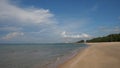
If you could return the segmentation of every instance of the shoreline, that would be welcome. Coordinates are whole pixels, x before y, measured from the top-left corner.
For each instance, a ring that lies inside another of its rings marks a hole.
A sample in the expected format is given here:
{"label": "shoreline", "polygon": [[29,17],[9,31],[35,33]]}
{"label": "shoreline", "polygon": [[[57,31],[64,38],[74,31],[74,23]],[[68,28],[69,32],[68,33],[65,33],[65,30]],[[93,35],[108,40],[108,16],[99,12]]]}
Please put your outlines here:
{"label": "shoreline", "polygon": [[[57,64],[56,62],[54,67],[56,68],[58,68],[58,66],[67,62],[73,58],[79,53],[83,53],[81,52],[83,51],[89,46],[86,46],[82,47],[78,48],[80,49],[75,50],[71,53],[67,55],[65,56],[67,57],[60,57],[62,58],[58,57],[60,59],[57,59]],[[53,68],[53,67],[49,67],[52,68]]]}
{"label": "shoreline", "polygon": [[59,65],[57,68],[81,68],[79,67],[84,68],[120,68],[120,53],[119,55],[120,49],[120,42],[103,42],[101,43],[86,43],[87,45],[91,45],[90,46],[81,52],[78,52],[77,56],[76,54],[75,56],[64,63]]}

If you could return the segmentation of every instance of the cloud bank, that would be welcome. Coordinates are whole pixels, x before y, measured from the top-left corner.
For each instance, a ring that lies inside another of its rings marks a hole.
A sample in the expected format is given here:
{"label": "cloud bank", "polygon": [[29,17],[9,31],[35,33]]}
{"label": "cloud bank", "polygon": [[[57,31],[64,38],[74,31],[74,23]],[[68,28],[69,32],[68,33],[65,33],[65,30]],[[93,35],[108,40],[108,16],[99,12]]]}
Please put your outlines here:
{"label": "cloud bank", "polygon": [[56,22],[56,18],[55,18],[53,13],[51,13],[49,9],[37,8],[32,7],[22,8],[13,4],[12,4],[10,0],[0,0],[0,32],[4,34],[0,35],[0,41],[2,40],[6,41],[11,40],[11,42],[17,41],[17,39],[19,43],[20,42],[24,40],[24,42],[37,42],[41,43],[42,41],[42,43],[47,42],[63,42],[64,38],[62,37],[77,38],[89,38],[90,36],[88,34],[84,33],[76,35],[67,35],[65,31],[64,33],[64,30],[73,31],[79,28],[81,24],[81,22],[84,23],[88,21],[86,19],[84,20],[79,21],[75,23],[75,21],[73,24],[73,22],[65,24],[62,24],[62,26],[59,26],[57,20]]}
{"label": "cloud bank", "polygon": [[74,34],[76,35],[71,34],[67,34],[65,30],[63,33],[62,31],[62,36],[65,38],[83,38],[81,39],[87,38],[91,38],[91,36],[87,34],[84,33],[80,34]]}
{"label": "cloud bank", "polygon": [[[21,8],[15,5],[11,4],[11,1],[9,0],[0,0],[0,31],[4,33],[1,38],[4,40],[12,39],[16,40],[18,40],[14,38],[16,37],[23,36],[25,40],[30,39],[34,42],[34,39],[40,40],[44,39],[41,37],[44,36],[42,37],[47,36],[48,36],[48,38],[53,36],[53,35],[55,36],[59,34],[57,34],[58,30],[57,28],[56,30],[57,25],[56,27],[56,21],[54,20],[55,18],[54,19],[54,14],[53,14],[48,10],[50,9],[36,8],[31,7],[25,8]],[[41,42],[43,41],[39,41]],[[37,39],[38,38],[40,39]]]}
{"label": "cloud bank", "polygon": [[15,21],[15,20],[20,22],[27,23],[49,23],[51,19],[53,17],[53,13],[52,15],[48,9],[44,9],[40,8],[42,9],[30,8],[21,8],[11,4],[9,1],[10,0],[1,0],[0,3],[0,19],[2,20],[6,20],[11,21],[11,20]]}

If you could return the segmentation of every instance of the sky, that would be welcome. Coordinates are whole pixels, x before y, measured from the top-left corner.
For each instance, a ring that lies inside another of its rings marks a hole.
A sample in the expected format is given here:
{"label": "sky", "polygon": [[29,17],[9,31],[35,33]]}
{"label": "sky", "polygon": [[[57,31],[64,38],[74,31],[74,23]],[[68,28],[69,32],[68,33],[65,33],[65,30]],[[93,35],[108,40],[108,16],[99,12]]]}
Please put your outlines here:
{"label": "sky", "polygon": [[71,42],[75,42],[82,39],[92,39],[90,38],[105,36],[109,34],[120,33],[120,0],[0,0],[0,43],[59,43],[67,41]]}

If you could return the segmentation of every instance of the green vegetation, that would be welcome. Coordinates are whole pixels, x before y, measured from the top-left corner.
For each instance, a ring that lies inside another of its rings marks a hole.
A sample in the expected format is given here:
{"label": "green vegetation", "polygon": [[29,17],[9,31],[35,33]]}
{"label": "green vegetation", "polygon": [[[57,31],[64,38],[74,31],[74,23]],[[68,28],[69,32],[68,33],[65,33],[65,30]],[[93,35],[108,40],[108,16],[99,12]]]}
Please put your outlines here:
{"label": "green vegetation", "polygon": [[84,40],[81,40],[76,43],[84,43]]}
{"label": "green vegetation", "polygon": [[[88,40],[85,42],[120,42],[120,34],[111,34],[103,37],[99,37]],[[76,43],[83,43],[85,41],[83,40],[79,41]]]}

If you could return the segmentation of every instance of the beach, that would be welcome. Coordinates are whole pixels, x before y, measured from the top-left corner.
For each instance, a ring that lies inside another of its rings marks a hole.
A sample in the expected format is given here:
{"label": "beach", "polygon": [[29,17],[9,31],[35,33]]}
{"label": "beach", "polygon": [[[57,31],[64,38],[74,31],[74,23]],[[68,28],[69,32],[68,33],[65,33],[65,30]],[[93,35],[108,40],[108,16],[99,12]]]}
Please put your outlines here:
{"label": "beach", "polygon": [[59,65],[58,68],[120,68],[120,42],[107,42],[103,43],[88,43],[86,44],[90,46],[84,50],[83,51],[79,53],[75,56],[69,60],[65,62],[64,63]]}

